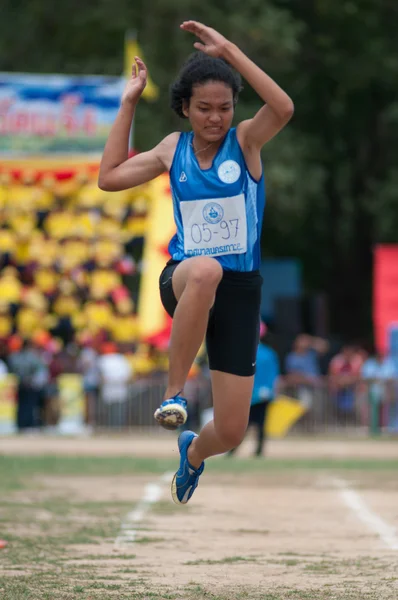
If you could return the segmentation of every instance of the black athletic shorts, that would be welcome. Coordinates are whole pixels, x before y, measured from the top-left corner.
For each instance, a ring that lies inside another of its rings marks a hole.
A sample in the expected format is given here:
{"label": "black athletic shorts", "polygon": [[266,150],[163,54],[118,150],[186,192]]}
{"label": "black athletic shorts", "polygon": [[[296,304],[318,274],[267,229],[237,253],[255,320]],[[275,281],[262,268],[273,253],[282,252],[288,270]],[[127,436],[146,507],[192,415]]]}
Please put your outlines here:
{"label": "black athletic shorts", "polygon": [[[217,290],[214,304],[210,312],[209,321],[206,336],[206,344],[210,369],[242,376],[250,376],[254,374],[259,336],[261,291],[263,279],[258,271],[246,272],[224,271],[223,276]],[[173,317],[177,302],[172,286],[172,275],[179,262],[170,260],[160,275],[159,282],[161,301],[168,314]]]}

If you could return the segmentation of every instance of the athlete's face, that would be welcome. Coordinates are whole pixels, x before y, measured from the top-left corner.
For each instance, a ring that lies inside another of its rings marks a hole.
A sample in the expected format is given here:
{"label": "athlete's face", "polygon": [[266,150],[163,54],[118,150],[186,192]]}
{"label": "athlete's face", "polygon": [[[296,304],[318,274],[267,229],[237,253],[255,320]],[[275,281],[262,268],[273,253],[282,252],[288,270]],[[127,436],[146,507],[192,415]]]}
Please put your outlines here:
{"label": "athlete's face", "polygon": [[215,142],[223,138],[231,127],[234,112],[233,95],[232,89],[224,83],[216,81],[210,81],[203,84],[194,86],[192,96],[189,103],[184,108],[184,113],[189,119],[193,130],[195,134],[204,140],[210,142]]}

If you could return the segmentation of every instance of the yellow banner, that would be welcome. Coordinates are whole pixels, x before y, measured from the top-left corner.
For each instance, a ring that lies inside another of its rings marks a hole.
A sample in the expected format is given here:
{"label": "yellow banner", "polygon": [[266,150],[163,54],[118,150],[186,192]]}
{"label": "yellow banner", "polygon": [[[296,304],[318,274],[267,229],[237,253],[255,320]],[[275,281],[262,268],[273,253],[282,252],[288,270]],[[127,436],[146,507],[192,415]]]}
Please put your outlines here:
{"label": "yellow banner", "polygon": [[172,200],[168,175],[161,175],[149,184],[149,194],[151,198],[149,205],[148,226],[143,256],[143,265],[142,269],[138,310],[140,337],[145,338],[160,333],[167,325],[168,317],[161,303],[159,293],[159,276],[169,257],[167,250],[169,242],[176,231],[173,213]]}
{"label": "yellow banner", "polygon": [[17,378],[13,375],[7,375],[0,379],[0,434],[13,433],[16,429],[17,405],[16,393],[17,387]]}
{"label": "yellow banner", "polygon": [[58,428],[61,433],[71,434],[83,432],[85,428],[85,399],[83,387],[83,380],[81,375],[77,374],[63,374],[58,377],[59,394],[61,414]]}

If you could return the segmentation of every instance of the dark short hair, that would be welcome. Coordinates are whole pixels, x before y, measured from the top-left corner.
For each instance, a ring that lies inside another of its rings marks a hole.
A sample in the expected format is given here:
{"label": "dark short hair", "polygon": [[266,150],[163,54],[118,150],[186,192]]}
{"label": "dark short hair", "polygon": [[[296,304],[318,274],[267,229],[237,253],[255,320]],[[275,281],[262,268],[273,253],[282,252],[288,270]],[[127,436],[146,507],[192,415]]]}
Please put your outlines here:
{"label": "dark short hair", "polygon": [[241,77],[224,59],[211,57],[202,52],[196,52],[190,55],[182,67],[176,81],[171,85],[170,92],[170,99],[171,107],[179,117],[186,118],[183,112],[183,106],[184,100],[189,103],[193,93],[193,87],[211,81],[221,82],[231,88],[233,95],[233,101],[235,107],[241,87]]}

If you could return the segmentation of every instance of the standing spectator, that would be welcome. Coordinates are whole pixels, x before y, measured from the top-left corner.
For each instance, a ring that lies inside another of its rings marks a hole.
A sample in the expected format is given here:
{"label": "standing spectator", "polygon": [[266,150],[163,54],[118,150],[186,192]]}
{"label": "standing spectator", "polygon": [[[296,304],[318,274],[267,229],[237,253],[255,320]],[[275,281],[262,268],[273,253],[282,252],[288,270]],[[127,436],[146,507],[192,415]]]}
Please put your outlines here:
{"label": "standing spectator", "polygon": [[38,426],[40,421],[40,393],[43,385],[43,381],[47,376],[45,363],[40,357],[34,349],[30,341],[24,341],[22,348],[10,356],[9,361],[10,371],[16,375],[18,379],[17,397],[18,401],[17,418],[17,426],[19,431],[33,428]]}
{"label": "standing spectator", "polygon": [[285,361],[286,379],[287,384],[296,388],[298,397],[303,405],[309,408],[313,405],[313,398],[314,388],[320,385],[321,381],[321,371],[319,363],[319,355],[326,353],[329,347],[328,342],[322,338],[314,337],[304,334],[300,334],[294,342],[293,349],[287,356]]}
{"label": "standing spectator", "polygon": [[0,376],[4,377],[4,376],[8,374],[9,370],[8,367],[8,352],[9,352],[6,341],[2,339],[0,339]]}
{"label": "standing spectator", "polygon": [[64,361],[60,358],[63,346],[62,341],[58,338],[54,338],[52,341],[52,353],[49,362],[49,381],[47,387],[47,396],[45,410],[45,419],[46,425],[53,426],[57,424],[60,416],[61,410],[59,396],[58,377],[64,373]]}
{"label": "standing spectator", "polygon": [[0,358],[0,379],[1,379],[5,378],[8,373],[8,369],[6,364],[5,361]]}
{"label": "standing spectator", "polygon": [[364,363],[362,367],[361,374],[363,379],[367,380],[367,395],[370,407],[377,409],[379,424],[384,425],[384,424],[393,425],[389,422],[391,416],[394,421],[396,416],[388,413],[395,412],[397,400],[397,389],[398,374],[393,360],[390,356],[385,355],[374,348],[370,356]]}
{"label": "standing spectator", "polygon": [[375,350],[371,355],[364,363],[361,370],[362,378],[370,380],[393,380],[396,376],[396,371],[393,359],[389,356]]}
{"label": "standing spectator", "polygon": [[364,359],[353,344],[345,344],[337,355],[331,360],[328,371],[329,377],[329,387],[336,412],[337,420],[342,420],[345,424],[349,420],[355,422],[356,417],[355,410],[355,399],[356,385],[359,380]]}
{"label": "standing spectator", "polygon": [[61,341],[61,347],[59,351],[56,356],[58,364],[59,374],[78,374],[79,372],[78,357],[79,349],[76,343],[71,342],[62,347],[62,339]]}
{"label": "standing spectator", "polygon": [[105,424],[111,427],[121,427],[127,423],[127,412],[129,385],[132,379],[133,373],[130,363],[124,355],[119,352],[115,343],[107,342],[101,346],[101,355],[98,361],[98,365],[101,384],[101,391],[102,409],[105,413],[106,422]]}
{"label": "standing spectator", "polygon": [[[260,329],[260,335],[261,341],[258,347],[256,361],[256,371],[250,409],[249,423],[255,426],[256,430],[257,444],[254,456],[262,456],[265,439],[265,426],[268,408],[274,399],[278,380],[280,373],[279,360],[277,354],[270,346],[266,344],[266,336],[267,330],[266,325],[262,323]],[[231,455],[236,452],[236,448],[231,450],[228,454]]]}
{"label": "standing spectator", "polygon": [[98,354],[94,347],[94,342],[93,338],[86,334],[81,336],[81,342],[82,346],[78,359],[79,366],[83,377],[83,384],[86,402],[86,423],[89,425],[95,425],[100,378],[98,362]]}

